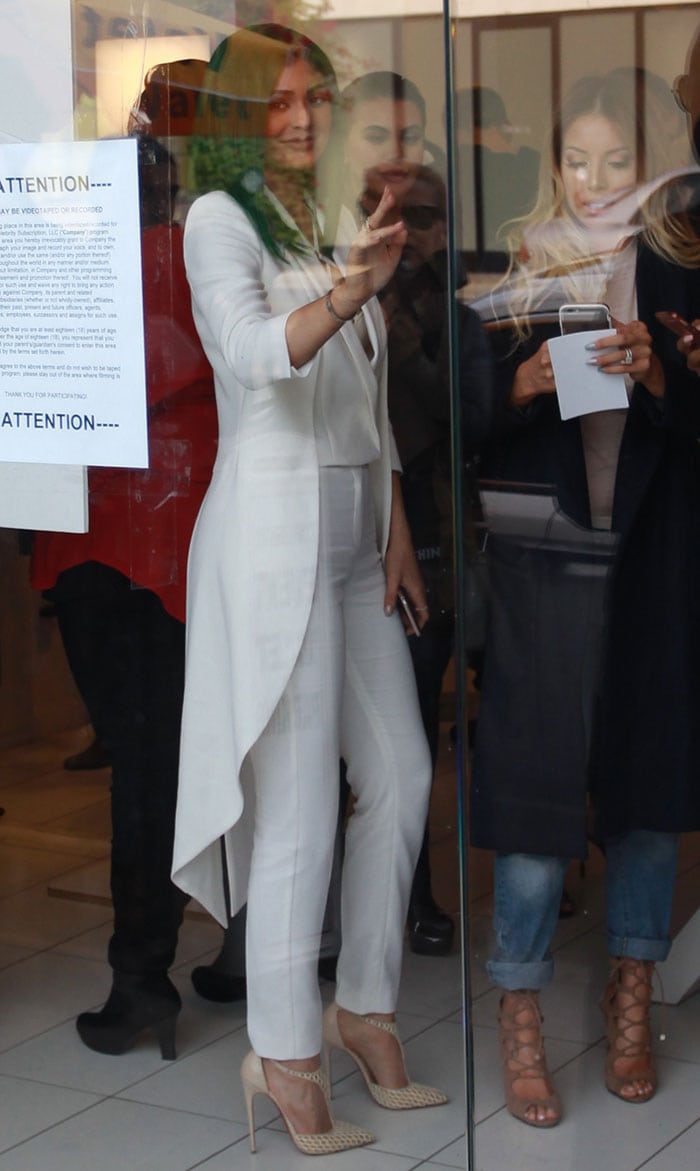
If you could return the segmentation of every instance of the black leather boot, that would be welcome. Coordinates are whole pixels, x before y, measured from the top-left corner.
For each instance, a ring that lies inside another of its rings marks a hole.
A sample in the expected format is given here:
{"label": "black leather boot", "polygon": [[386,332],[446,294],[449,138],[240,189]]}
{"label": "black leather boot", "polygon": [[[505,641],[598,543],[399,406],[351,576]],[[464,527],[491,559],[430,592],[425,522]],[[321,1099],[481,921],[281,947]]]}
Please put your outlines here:
{"label": "black leather boot", "polygon": [[216,967],[216,963],[209,965],[202,965],[192,969],[191,978],[195,991],[202,997],[211,1001],[222,1003],[234,1002],[246,998],[246,977],[232,975],[224,970]]}
{"label": "black leather boot", "polygon": [[195,967],[190,974],[195,991],[205,999],[219,1003],[230,1003],[246,998],[245,960],[246,952],[246,927],[247,909],[245,904],[229,922],[224,934],[220,953],[211,964]]}
{"label": "black leather boot", "polygon": [[181,999],[177,990],[167,976],[154,974],[134,975],[115,972],[111,992],[103,1008],[96,1012],[84,1012],[77,1017],[76,1026],[80,1038],[87,1047],[103,1054],[120,1055],[130,1049],[141,1034],[151,1028],[159,1041],[162,1059],[175,1060],[175,1031],[177,1016],[181,1008]]}
{"label": "black leather boot", "polygon": [[433,898],[429,896],[421,901],[411,901],[407,921],[410,949],[417,954],[435,956],[445,955],[451,951],[455,930],[452,918],[438,907]]}

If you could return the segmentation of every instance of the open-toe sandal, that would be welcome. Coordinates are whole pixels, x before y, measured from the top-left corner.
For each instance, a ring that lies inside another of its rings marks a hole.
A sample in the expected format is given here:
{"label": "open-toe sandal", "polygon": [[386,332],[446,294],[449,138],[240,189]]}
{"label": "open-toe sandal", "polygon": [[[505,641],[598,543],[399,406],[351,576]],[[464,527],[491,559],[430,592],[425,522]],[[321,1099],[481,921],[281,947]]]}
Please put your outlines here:
{"label": "open-toe sandal", "polygon": [[[636,1104],[646,1102],[655,1094],[658,1084],[656,1067],[651,1047],[651,1030],[650,1007],[654,966],[652,962],[625,958],[617,958],[612,961],[610,977],[600,1004],[607,1021],[608,1047],[605,1070],[605,1083],[608,1090],[623,1101]],[[624,1064],[624,1074],[619,1071],[620,1063]]]}
{"label": "open-toe sandal", "polygon": [[[499,1016],[499,1036],[502,1060],[506,1106],[514,1117],[529,1125],[542,1128],[550,1128],[558,1124],[561,1118],[561,1104],[547,1068],[542,1037],[542,1019],[537,992],[528,989],[505,993],[501,1000]],[[544,1082],[547,1090],[544,1096],[517,1093],[515,1087],[519,1082],[521,1087],[535,1081]]]}

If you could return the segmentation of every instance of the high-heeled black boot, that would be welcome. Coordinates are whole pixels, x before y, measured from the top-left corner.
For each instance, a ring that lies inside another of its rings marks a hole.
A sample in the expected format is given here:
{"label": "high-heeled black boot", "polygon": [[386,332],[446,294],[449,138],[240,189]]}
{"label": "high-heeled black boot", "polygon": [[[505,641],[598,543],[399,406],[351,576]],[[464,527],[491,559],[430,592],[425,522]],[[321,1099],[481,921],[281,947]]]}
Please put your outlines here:
{"label": "high-heeled black boot", "polygon": [[181,999],[177,990],[167,976],[158,974],[132,975],[115,972],[111,992],[103,1008],[96,1012],[84,1012],[77,1017],[76,1026],[80,1038],[87,1047],[103,1054],[120,1055],[129,1050],[141,1034],[150,1028],[154,1031],[159,1042],[163,1060],[175,1060],[175,1031],[177,1016],[181,1008]]}

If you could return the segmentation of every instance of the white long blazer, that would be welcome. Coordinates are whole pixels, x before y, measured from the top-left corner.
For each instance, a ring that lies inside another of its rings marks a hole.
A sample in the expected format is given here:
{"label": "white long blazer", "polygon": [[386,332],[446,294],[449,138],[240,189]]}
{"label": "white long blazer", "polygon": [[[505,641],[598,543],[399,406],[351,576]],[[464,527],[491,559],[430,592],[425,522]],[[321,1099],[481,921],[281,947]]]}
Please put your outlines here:
{"label": "white long blazer", "polygon": [[[312,256],[281,261],[268,253],[238,202],[221,191],[201,196],[189,210],[183,246],[196,326],[214,372],[219,424],[219,445],[213,476],[195,527],[188,565],[187,658],[172,880],[201,903],[224,925],[246,899],[252,836],[253,792],[247,756],[268,722],[289,679],[307,627],[316,576],[319,527],[319,474],[313,422],[314,399],[319,386],[331,380],[337,391],[357,394],[358,385],[375,406],[382,457],[370,466],[380,551],[385,552],[390,516],[392,467],[399,467],[387,414],[385,329],[379,304],[370,301],[363,310],[374,355],[369,360],[352,324],[345,325],[298,371],[291,366],[284,334],[288,313],[325,293],[332,283],[328,268]],[[226,901],[221,840],[225,843],[230,905]]]}

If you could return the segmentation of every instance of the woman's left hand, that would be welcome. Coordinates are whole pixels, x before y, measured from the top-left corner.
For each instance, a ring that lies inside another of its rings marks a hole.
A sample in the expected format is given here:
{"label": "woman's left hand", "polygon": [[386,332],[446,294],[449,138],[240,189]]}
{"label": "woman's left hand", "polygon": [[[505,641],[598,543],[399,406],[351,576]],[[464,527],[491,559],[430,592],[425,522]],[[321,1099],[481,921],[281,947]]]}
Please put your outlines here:
{"label": "woman's left hand", "polygon": [[596,364],[602,372],[609,374],[628,374],[636,381],[642,383],[653,396],[663,398],[665,390],[665,380],[662,366],[652,351],[651,338],[645,324],[639,320],[625,324],[614,319],[613,324],[617,332],[613,335],[604,336],[592,343],[592,348],[599,352],[589,360],[592,364]]}
{"label": "woman's left hand", "polygon": [[[415,613],[415,620],[420,630],[429,619],[429,610],[423,581],[413,547],[410,529],[404,511],[399,474],[392,473],[392,501],[390,535],[384,560],[386,579],[384,605],[385,613],[390,616],[396,608],[399,589],[404,592]],[[401,616],[408,635],[413,634],[408,618],[401,609]]]}

